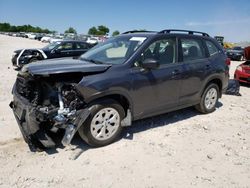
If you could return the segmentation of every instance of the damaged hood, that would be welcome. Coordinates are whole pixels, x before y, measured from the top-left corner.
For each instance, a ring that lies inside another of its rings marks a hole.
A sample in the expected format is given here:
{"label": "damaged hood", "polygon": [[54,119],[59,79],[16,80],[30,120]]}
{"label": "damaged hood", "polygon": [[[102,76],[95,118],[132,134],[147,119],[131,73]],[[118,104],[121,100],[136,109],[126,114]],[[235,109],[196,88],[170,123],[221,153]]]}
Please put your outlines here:
{"label": "damaged hood", "polygon": [[91,63],[87,61],[76,59],[66,59],[65,58],[61,59],[45,60],[42,61],[31,63],[24,66],[21,71],[22,73],[26,73],[27,72],[32,75],[44,75],[57,74],[64,73],[81,72],[85,73],[96,72],[103,72],[107,70],[107,69],[112,66],[108,64],[97,64]]}

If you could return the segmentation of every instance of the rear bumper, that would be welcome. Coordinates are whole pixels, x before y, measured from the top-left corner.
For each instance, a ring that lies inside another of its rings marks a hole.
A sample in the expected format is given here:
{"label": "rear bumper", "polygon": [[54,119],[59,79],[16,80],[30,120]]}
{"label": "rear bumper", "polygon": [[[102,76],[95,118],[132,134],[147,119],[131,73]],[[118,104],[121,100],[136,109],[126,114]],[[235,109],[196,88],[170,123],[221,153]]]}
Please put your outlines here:
{"label": "rear bumper", "polygon": [[250,84],[250,74],[246,73],[236,70],[234,75],[235,79],[237,79],[239,82],[248,83]]}
{"label": "rear bumper", "polygon": [[56,143],[51,135],[55,136],[54,131],[60,129],[65,129],[65,134],[61,141],[62,145],[68,145],[71,141],[79,127],[83,125],[84,121],[86,120],[89,115],[89,109],[82,109],[77,111],[76,116],[72,119],[75,121],[68,121],[63,124],[59,122],[55,122],[55,117],[58,115],[57,112],[58,109],[54,109],[48,112],[43,111],[39,108],[34,106],[25,98],[20,95],[17,91],[15,84],[12,91],[13,95],[13,100],[10,104],[20,130],[25,141],[29,146],[30,150],[33,151],[42,150],[48,148],[52,148],[56,146]]}

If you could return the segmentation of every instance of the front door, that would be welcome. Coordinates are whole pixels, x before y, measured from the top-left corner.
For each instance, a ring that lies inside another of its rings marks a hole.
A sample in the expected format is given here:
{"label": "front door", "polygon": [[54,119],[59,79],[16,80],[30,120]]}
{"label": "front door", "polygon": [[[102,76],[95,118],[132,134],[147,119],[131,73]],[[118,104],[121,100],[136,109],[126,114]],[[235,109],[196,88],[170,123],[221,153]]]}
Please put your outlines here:
{"label": "front door", "polygon": [[59,57],[72,57],[74,52],[74,47],[72,42],[62,42],[58,47],[56,52],[58,56]]}
{"label": "front door", "polygon": [[[137,61],[132,69],[133,87],[134,111],[135,116],[139,118],[155,115],[162,113],[167,110],[176,107],[178,104],[179,93],[180,87],[180,82],[182,69],[176,58],[177,53],[176,40],[175,38],[168,38],[155,41],[144,51],[139,61]],[[143,68],[143,60],[148,58],[156,59],[159,63],[159,68],[147,70]]]}

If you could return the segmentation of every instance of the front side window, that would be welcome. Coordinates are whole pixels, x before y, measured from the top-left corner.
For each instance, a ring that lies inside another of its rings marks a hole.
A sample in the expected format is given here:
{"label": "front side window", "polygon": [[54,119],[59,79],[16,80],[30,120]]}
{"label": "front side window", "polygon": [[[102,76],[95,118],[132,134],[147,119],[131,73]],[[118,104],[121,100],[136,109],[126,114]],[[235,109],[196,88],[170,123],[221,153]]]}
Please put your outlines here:
{"label": "front side window", "polygon": [[205,58],[205,51],[200,40],[192,39],[181,39],[181,44],[183,57],[183,61],[190,61],[194,60],[201,59]]}
{"label": "front side window", "polygon": [[138,48],[138,47],[142,45],[147,38],[145,37],[139,37],[123,36],[119,36],[109,39],[102,43],[100,43],[81,56],[81,59],[84,60],[100,63],[119,64],[121,64],[125,62]]}
{"label": "front side window", "polygon": [[219,51],[217,47],[210,41],[206,41],[206,45],[210,56],[212,56],[218,53],[219,53]]}
{"label": "front side window", "polygon": [[154,42],[144,51],[142,55],[143,59],[144,60],[148,58],[152,58],[158,60],[159,64],[161,65],[174,63],[175,61],[176,48],[176,44],[175,39],[170,38],[172,39],[167,39],[159,40]]}
{"label": "front side window", "polygon": [[59,40],[58,42],[54,42],[49,44],[42,49],[48,50],[51,50],[55,48],[57,46],[61,44],[61,43]]}

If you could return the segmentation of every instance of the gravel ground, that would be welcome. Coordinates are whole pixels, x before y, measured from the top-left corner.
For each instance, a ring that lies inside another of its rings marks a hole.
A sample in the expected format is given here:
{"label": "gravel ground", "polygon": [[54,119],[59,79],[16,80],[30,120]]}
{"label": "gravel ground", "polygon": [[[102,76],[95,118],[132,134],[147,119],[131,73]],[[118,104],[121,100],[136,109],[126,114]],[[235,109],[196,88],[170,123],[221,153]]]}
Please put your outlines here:
{"label": "gravel ground", "polygon": [[[11,110],[8,105],[12,98],[11,89],[15,80],[16,74],[11,65],[11,55],[15,49],[41,47],[46,45],[37,41],[0,35],[0,62],[1,66],[0,79],[0,162],[1,169],[0,178],[0,187],[95,187],[117,187],[121,188],[134,187],[138,188],[143,187],[151,188],[158,187],[250,187],[250,101],[250,87],[242,86],[240,92],[242,96],[234,96],[224,95],[220,101],[215,112],[207,115],[201,115],[192,108],[185,109],[140,121],[134,122],[133,126],[125,129],[122,139],[115,143],[101,148],[90,148],[77,136],[73,139],[72,146],[65,148],[58,148],[46,152],[34,153],[30,152],[28,146],[23,140]],[[232,62],[231,69],[232,74],[240,62]]]}

